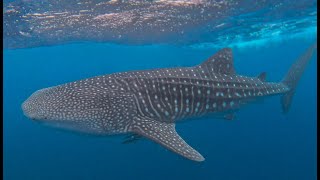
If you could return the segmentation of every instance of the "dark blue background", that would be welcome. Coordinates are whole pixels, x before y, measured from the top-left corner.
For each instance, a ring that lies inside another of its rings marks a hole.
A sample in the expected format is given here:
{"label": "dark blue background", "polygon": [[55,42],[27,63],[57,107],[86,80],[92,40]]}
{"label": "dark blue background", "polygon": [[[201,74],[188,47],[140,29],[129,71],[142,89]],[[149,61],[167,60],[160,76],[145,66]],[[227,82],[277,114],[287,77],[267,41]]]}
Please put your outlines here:
{"label": "dark blue background", "polygon": [[[198,163],[187,160],[163,148],[159,145],[147,140],[140,141],[135,144],[121,144],[123,136],[109,137],[93,137],[63,132],[41,126],[24,117],[20,107],[21,103],[36,90],[88,77],[122,71],[181,66],[191,66],[200,63],[217,51],[217,49],[197,49],[168,46],[126,46],[86,43],[52,47],[18,50],[5,50],[4,59],[4,179],[9,180],[30,179],[34,180],[53,179],[75,179],[79,180],[96,179],[112,180],[118,179],[197,179],[232,180],[236,179],[255,180],[285,180],[316,179],[316,61],[315,55],[302,78],[296,92],[290,112],[286,115],[282,115],[279,97],[272,97],[246,107],[236,114],[237,119],[233,121],[228,121],[220,119],[208,119],[177,124],[177,130],[182,137],[205,157],[206,161]],[[268,81],[280,81],[292,63],[313,43],[310,39],[299,39],[263,45],[259,47],[234,48],[234,59],[237,72],[244,75],[255,76],[266,70]]]}

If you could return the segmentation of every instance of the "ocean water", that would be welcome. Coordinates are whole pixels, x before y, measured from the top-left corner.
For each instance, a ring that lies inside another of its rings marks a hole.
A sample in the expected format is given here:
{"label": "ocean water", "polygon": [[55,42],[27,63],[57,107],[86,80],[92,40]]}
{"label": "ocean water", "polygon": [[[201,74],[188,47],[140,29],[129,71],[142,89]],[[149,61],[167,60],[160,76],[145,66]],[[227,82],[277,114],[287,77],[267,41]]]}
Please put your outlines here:
{"label": "ocean water", "polygon": [[[156,143],[143,139],[131,144],[122,144],[125,136],[96,137],[73,133],[45,127],[32,121],[23,115],[20,104],[36,90],[99,75],[135,70],[171,67],[184,67],[198,65],[225,45],[233,48],[234,65],[238,74],[249,76],[256,76],[262,72],[267,72],[267,81],[280,81],[291,65],[316,39],[316,25],[311,23],[296,31],[284,31],[288,34],[274,34],[277,30],[267,31],[265,37],[250,36],[244,39],[234,41],[214,38],[208,43],[204,41],[192,43],[187,45],[170,43],[163,44],[137,45],[85,42],[87,43],[68,43],[61,45],[10,50],[4,49],[4,128],[4,179],[9,180],[58,180],[102,180],[152,179],[187,180],[285,180],[314,180],[317,176],[316,152],[317,114],[317,59],[314,55],[300,81],[289,113],[284,115],[281,111],[280,97],[270,97],[247,106],[236,113],[236,119],[230,121],[222,119],[202,119],[177,123],[176,130],[186,141],[207,159],[203,162],[193,162],[167,150]],[[223,36],[235,33],[231,27],[223,30]],[[246,35],[245,28],[237,27],[236,31]],[[276,20],[281,23],[281,17]],[[285,19],[288,23],[291,19]]]}
{"label": "ocean water", "polygon": [[[18,50],[6,50],[4,56],[4,176],[6,180],[21,179],[82,179],[209,179],[260,179],[271,180],[296,179],[316,179],[316,77],[316,58],[314,57],[305,72],[297,89],[290,112],[286,115],[282,115],[279,97],[267,98],[263,101],[244,108],[236,114],[237,118],[232,121],[217,119],[196,120],[178,124],[176,129],[186,141],[204,155],[206,159],[203,163],[192,162],[166,150],[159,145],[147,140],[142,140],[132,144],[122,144],[123,137],[93,137],[64,132],[42,126],[29,120],[23,115],[20,105],[31,93],[41,88],[48,87],[93,76],[123,71],[166,67],[185,66],[190,66],[198,64],[214,53],[215,49],[205,50],[167,46],[136,46],[110,45],[89,43],[87,44],[73,44],[61,46]],[[267,72],[267,81],[279,81],[294,61],[313,41],[300,39],[264,46],[256,49],[250,48],[234,49],[234,60],[237,73],[254,77],[263,71]]]}

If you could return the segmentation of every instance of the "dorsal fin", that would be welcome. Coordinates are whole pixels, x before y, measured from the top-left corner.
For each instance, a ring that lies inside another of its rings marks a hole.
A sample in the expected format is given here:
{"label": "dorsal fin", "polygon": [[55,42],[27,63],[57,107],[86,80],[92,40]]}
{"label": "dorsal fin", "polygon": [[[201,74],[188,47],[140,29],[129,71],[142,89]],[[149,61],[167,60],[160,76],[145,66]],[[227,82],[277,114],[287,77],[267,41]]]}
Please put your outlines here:
{"label": "dorsal fin", "polygon": [[260,73],[257,77],[260,81],[265,82],[266,80],[266,74],[267,76],[266,72],[261,72],[263,73]]}
{"label": "dorsal fin", "polygon": [[198,66],[196,66],[211,74],[214,73],[221,74],[225,74],[230,75],[235,74],[235,68],[234,70],[233,60],[232,49],[230,48],[226,48],[222,49],[215,54],[209,58],[204,62]]}

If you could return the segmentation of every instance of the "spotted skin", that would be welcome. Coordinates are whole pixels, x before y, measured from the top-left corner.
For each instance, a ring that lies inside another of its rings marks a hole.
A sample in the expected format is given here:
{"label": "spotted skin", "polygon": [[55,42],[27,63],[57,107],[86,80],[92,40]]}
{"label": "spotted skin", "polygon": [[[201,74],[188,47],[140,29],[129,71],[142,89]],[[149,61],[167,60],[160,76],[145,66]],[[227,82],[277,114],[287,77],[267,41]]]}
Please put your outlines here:
{"label": "spotted skin", "polygon": [[172,151],[194,161],[203,161],[204,157],[184,141],[175,130],[175,123],[185,119],[200,117],[205,115],[231,111],[239,109],[243,105],[259,97],[285,94],[291,88],[283,83],[275,83],[265,82],[265,74],[255,77],[245,77],[236,74],[233,65],[232,49],[224,48],[201,64],[193,67],[158,69],[152,70],[118,73],[86,79],[36,91],[22,105],[23,112],[28,117],[44,123],[62,128],[98,135],[104,135],[130,133],[134,133],[155,141]]}

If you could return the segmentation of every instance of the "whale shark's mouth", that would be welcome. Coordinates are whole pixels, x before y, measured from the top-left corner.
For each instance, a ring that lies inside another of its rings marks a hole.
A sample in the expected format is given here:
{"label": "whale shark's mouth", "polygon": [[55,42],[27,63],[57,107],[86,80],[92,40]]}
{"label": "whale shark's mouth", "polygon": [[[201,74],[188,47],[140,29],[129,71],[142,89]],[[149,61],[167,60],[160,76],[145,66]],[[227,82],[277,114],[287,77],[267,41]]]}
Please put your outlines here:
{"label": "whale shark's mouth", "polygon": [[[94,132],[92,130],[91,132],[89,126],[85,123],[83,122],[67,120],[48,120],[44,119],[44,120],[37,121],[33,121],[35,122],[46,127],[51,128],[58,130],[62,130],[66,131],[82,133],[91,134]],[[99,127],[96,127],[96,129],[99,129]]]}
{"label": "whale shark's mouth", "polygon": [[79,123],[73,121],[63,120],[54,120],[43,119],[39,120],[35,121],[35,122],[45,126],[47,126],[59,128],[66,128],[78,126]]}

